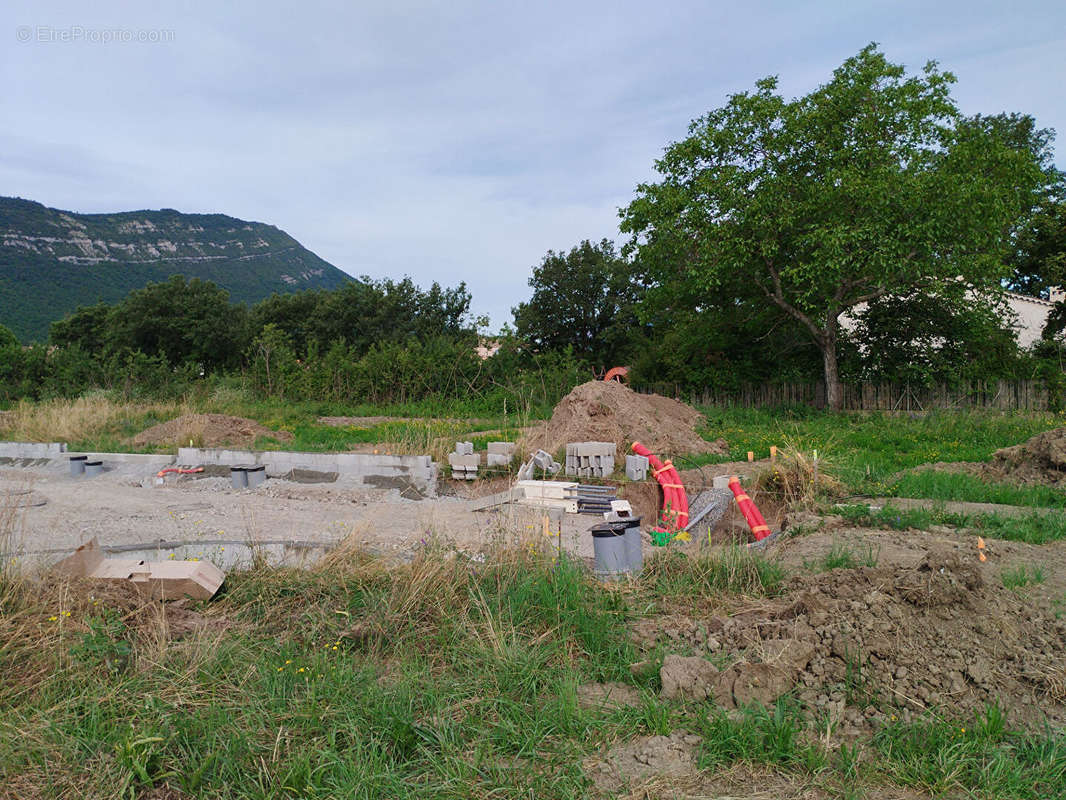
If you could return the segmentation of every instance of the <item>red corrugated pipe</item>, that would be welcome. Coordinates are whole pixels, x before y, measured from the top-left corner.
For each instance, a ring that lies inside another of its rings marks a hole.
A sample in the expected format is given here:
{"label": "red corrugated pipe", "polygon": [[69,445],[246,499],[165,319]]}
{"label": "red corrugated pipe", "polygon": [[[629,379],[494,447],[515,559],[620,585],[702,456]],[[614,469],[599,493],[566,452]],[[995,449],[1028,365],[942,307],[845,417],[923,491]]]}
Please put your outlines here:
{"label": "red corrugated pipe", "polygon": [[757,542],[769,536],[770,531],[763,517],[751,499],[744,491],[737,476],[732,476],[729,481],[728,485],[735,497],[737,504],[745,518]]}
{"label": "red corrugated pipe", "polygon": [[687,496],[679,475],[670,461],[663,463],[643,445],[638,442],[634,442],[631,449],[639,455],[647,457],[653,474],[663,490],[664,499],[661,519],[668,531],[682,530],[687,526],[689,516]]}

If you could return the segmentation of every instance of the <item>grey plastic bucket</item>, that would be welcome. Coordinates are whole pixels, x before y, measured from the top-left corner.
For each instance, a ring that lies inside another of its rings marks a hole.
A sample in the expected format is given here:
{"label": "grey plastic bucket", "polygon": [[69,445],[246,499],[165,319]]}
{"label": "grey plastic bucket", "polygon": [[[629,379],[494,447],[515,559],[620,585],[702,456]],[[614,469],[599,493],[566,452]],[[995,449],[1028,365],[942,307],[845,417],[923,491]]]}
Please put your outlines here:
{"label": "grey plastic bucket", "polygon": [[643,567],[643,545],[640,527],[641,516],[625,518],[626,526],[625,541],[628,569],[634,577],[639,575]]}
{"label": "grey plastic bucket", "polygon": [[245,470],[247,477],[246,481],[248,487],[253,488],[262,484],[266,479],[265,465],[248,466]]}
{"label": "grey plastic bucket", "polygon": [[85,474],[85,468],[88,457],[85,455],[69,456],[69,468],[71,476],[77,476]]}
{"label": "grey plastic bucket", "polygon": [[246,468],[242,466],[232,466],[230,472],[232,489],[242,489],[248,487],[248,477]]}
{"label": "grey plastic bucket", "polygon": [[593,537],[594,559],[594,573],[598,579],[606,581],[622,580],[629,576],[630,571],[626,541],[627,520],[600,523],[590,529]]}
{"label": "grey plastic bucket", "polygon": [[84,464],[84,474],[88,477],[94,477],[100,475],[103,471],[103,465],[102,461],[90,461],[86,460]]}

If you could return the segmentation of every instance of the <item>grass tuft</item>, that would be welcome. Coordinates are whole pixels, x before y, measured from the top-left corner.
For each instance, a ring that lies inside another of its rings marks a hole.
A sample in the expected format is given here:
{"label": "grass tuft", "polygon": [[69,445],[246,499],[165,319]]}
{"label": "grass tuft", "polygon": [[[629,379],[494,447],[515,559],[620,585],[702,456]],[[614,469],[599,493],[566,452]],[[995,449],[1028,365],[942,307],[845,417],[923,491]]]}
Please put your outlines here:
{"label": "grass tuft", "polygon": [[1038,565],[1020,565],[1012,569],[1005,569],[1001,574],[1001,579],[1004,587],[1011,590],[1016,590],[1043,583],[1046,578],[1043,568]]}
{"label": "grass tuft", "polygon": [[784,568],[761,553],[739,545],[731,545],[711,552],[692,556],[676,550],[664,550],[648,560],[641,578],[641,584],[662,595],[678,597],[703,597],[728,594],[772,596],[780,591],[785,575]]}

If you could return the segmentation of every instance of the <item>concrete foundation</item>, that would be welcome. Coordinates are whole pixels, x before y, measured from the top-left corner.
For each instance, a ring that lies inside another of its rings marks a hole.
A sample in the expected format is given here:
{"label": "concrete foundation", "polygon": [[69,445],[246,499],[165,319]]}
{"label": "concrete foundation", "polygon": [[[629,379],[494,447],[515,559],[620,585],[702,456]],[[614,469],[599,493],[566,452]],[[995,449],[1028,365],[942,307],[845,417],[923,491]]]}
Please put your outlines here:
{"label": "concrete foundation", "polygon": [[59,457],[67,452],[67,445],[63,443],[37,443],[15,442],[0,442],[0,458],[23,459],[50,459]]}
{"label": "concrete foundation", "polygon": [[398,488],[409,487],[424,497],[435,497],[438,468],[429,455],[382,455],[347,453],[319,453],[276,451],[252,452],[248,451],[200,448],[179,448],[176,463],[188,465],[264,465],[267,477],[283,477],[298,469],[324,473],[335,472],[349,483],[371,487],[394,486]]}

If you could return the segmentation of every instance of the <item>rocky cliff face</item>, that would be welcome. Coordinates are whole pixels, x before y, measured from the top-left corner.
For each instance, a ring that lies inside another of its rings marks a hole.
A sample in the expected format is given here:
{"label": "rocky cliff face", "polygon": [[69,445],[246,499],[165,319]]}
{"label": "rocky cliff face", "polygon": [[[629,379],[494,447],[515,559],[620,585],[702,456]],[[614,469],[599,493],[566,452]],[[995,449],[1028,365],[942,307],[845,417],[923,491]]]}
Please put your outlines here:
{"label": "rocky cliff face", "polygon": [[288,292],[311,288],[335,288],[349,277],[276,227],[217,214],[184,214],[170,209],[102,214],[79,214],[48,208],[38,203],[15,198],[0,198],[0,323],[9,326],[22,340],[46,338],[48,324],[80,305],[118,300],[133,288],[177,274],[211,280],[229,290],[234,301],[254,302],[274,292]]}

